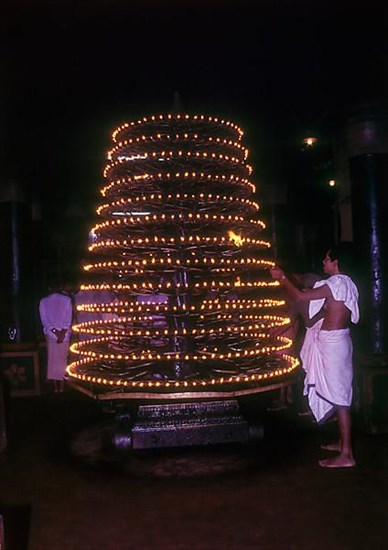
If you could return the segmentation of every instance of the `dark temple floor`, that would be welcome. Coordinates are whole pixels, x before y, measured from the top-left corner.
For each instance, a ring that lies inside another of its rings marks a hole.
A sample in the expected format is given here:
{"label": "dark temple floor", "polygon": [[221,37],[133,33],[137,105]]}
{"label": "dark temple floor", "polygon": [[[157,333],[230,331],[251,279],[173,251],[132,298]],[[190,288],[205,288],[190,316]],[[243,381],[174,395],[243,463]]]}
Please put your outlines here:
{"label": "dark temple floor", "polygon": [[102,425],[112,417],[102,411],[98,403],[71,389],[62,394],[46,393],[38,397],[11,399],[8,449],[0,457],[0,510],[5,521],[6,550],[172,549],[261,549],[266,550],[387,549],[388,530],[388,435],[367,435],[355,424],[354,435],[357,466],[353,469],[325,470],[317,466],[317,459],[329,455],[319,448],[321,442],[334,440],[337,428],[333,422],[319,428],[309,417],[299,417],[293,407],[277,412],[268,412],[265,407],[274,395],[266,394],[247,399],[241,404],[247,416],[264,424],[264,439],[256,445],[237,444],[225,446],[136,452],[123,456],[93,456],[94,435],[90,435],[90,456],[76,459],[69,449],[80,433],[96,434],[91,428]]}

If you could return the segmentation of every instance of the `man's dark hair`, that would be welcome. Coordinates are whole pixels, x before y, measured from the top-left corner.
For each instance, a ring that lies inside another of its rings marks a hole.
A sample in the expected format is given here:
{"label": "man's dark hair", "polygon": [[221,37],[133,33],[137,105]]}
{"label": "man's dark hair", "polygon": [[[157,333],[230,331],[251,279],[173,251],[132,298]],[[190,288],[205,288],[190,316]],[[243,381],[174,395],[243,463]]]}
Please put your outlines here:
{"label": "man's dark hair", "polygon": [[354,266],[354,254],[353,247],[352,243],[346,242],[329,247],[327,251],[329,256],[332,261],[337,260],[338,262],[339,269],[345,273],[353,270]]}

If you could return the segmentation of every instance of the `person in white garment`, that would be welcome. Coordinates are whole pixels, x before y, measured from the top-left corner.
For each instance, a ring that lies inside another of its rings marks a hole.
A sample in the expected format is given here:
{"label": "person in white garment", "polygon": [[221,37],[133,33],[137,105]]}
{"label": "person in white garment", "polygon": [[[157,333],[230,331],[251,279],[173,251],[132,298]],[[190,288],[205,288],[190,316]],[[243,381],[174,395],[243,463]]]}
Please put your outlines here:
{"label": "person in white garment", "polygon": [[71,331],[71,327],[73,312],[73,306],[71,297],[68,291],[63,287],[58,287],[40,300],[39,307],[39,312],[44,334],[46,339],[47,349],[47,379],[53,381],[54,385],[54,389],[55,393],[64,391],[64,379],[67,363]]}
{"label": "person in white garment", "polygon": [[359,322],[358,290],[352,279],[341,271],[341,249],[330,248],[323,259],[323,269],[328,278],[315,283],[314,289],[302,291],[295,287],[280,268],[271,269],[272,277],[280,281],[291,295],[300,300],[309,301],[309,315],[311,319],[323,308],[324,316],[307,331],[301,351],[302,364],[306,374],[303,391],[308,395],[310,409],[319,424],[329,419],[333,414],[337,415],[340,436],[338,442],[321,446],[326,450],[336,452],[336,456],[319,461],[320,466],[330,468],[353,467],[355,462],[351,438],[351,413],[353,369],[352,361],[353,349],[350,331],[350,324]]}

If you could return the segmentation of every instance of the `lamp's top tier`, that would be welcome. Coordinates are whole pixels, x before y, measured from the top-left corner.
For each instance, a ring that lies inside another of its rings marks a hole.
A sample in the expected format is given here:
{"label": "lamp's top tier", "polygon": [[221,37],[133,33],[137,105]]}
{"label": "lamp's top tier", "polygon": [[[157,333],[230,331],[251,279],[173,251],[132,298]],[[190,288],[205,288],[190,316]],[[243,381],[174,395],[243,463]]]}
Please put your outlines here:
{"label": "lamp's top tier", "polygon": [[243,135],[243,131],[235,124],[227,120],[215,117],[204,115],[174,114],[161,114],[142,118],[134,121],[124,123],[114,130],[112,134],[112,138],[115,143],[120,143],[121,141],[142,136],[147,136],[161,134],[171,132],[182,134],[188,132],[203,131],[205,127],[219,137],[226,138],[236,141],[240,141]]}
{"label": "lamp's top tier", "polygon": [[147,180],[151,178],[160,178],[164,181],[170,180],[172,176],[187,178],[193,173],[197,181],[199,176],[214,180],[225,178],[225,184],[230,180],[233,185],[232,178],[244,180],[243,186],[252,187],[246,182],[252,172],[252,167],[247,164],[248,150],[241,142],[243,131],[233,123],[213,116],[180,114],[168,114],[141,118],[136,121],[124,123],[112,133],[114,144],[107,154],[108,161],[103,176],[113,183],[127,178]]}

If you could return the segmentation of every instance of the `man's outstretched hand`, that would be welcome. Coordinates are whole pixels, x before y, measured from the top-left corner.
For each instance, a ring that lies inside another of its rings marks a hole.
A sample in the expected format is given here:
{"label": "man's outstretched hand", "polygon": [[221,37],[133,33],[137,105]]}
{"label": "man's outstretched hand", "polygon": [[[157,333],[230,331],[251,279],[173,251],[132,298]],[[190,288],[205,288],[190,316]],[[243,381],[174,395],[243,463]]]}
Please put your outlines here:
{"label": "man's outstretched hand", "polygon": [[285,274],[284,272],[281,268],[277,267],[276,267],[269,270],[273,279],[278,280],[282,280],[285,278]]}

